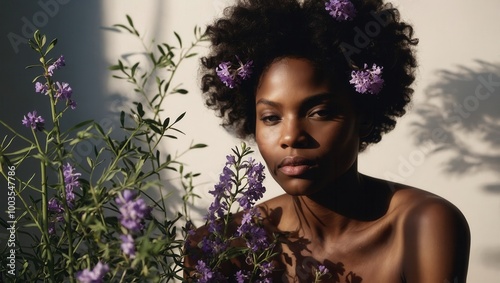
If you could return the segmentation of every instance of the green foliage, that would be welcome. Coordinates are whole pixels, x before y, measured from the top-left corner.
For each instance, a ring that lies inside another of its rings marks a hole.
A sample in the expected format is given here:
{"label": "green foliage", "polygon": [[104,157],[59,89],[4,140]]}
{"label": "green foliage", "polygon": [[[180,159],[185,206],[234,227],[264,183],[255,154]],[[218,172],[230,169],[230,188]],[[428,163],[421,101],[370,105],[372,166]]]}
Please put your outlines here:
{"label": "green foliage", "polygon": [[[195,39],[189,48],[183,48],[181,37],[175,33],[178,43],[177,47],[164,43],[157,45],[154,51],[146,50],[149,67],[141,68],[139,61],[129,66],[120,60],[109,69],[120,74],[113,76],[131,84],[136,92],[140,95],[129,113],[122,111],[119,117],[121,129],[105,130],[95,121],[84,121],[64,130],[60,123],[66,112],[71,110],[70,99],[64,102],[59,93],[57,84],[48,70],[56,61],[48,57],[58,40],[47,41],[47,37],[39,32],[35,33],[30,45],[40,56],[39,63],[27,68],[41,68],[41,73],[32,82],[43,80],[51,116],[44,130],[32,129],[32,136],[26,136],[7,123],[0,121],[0,126],[8,130],[10,134],[0,139],[0,151],[1,173],[6,180],[10,180],[9,170],[16,169],[18,173],[25,167],[37,164],[41,170],[29,177],[15,176],[14,187],[17,208],[15,222],[16,276],[9,276],[6,260],[11,248],[1,246],[0,272],[5,280],[16,282],[76,282],[75,276],[79,271],[92,268],[99,262],[106,263],[110,269],[104,277],[104,282],[163,282],[182,278],[182,257],[186,232],[183,226],[188,217],[188,202],[196,198],[193,181],[199,174],[185,171],[185,166],[179,158],[190,150],[204,148],[205,144],[190,144],[183,153],[173,155],[161,151],[160,146],[165,139],[174,139],[183,132],[180,128],[180,124],[186,113],[173,117],[163,117],[162,104],[168,95],[189,93],[181,85],[171,87],[176,72],[184,59],[196,56],[195,50],[205,38],[200,29],[195,27]],[[119,206],[115,200],[126,190],[134,191],[151,206],[152,212],[143,222],[143,229],[134,234],[121,225]],[[184,190],[183,204],[174,215],[168,213],[168,196],[175,192],[175,188],[164,188],[165,171],[178,172],[181,186]],[[79,188],[74,190],[75,199],[70,201],[65,185],[65,172],[63,167],[66,163],[75,166],[75,171],[83,173],[78,178]],[[121,248],[120,235],[133,234],[136,251],[135,257],[126,254]],[[77,162],[74,153],[78,145],[83,142],[94,142],[92,153],[81,162]],[[115,26],[141,39],[130,16],[126,16],[128,24]],[[51,210],[48,203],[52,198],[61,204],[62,212],[58,214]],[[146,88],[151,83],[156,84],[155,93],[148,92]],[[2,218],[0,225],[7,229],[10,224]],[[30,240],[21,243],[20,237]],[[54,227],[54,233],[48,233]]]}

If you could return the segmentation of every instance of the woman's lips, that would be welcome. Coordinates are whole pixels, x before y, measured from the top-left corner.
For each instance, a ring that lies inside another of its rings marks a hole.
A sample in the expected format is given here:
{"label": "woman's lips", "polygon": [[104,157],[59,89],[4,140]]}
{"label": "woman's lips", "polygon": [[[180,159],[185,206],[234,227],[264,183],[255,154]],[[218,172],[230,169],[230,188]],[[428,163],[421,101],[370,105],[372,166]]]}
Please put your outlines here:
{"label": "woman's lips", "polygon": [[284,174],[288,176],[293,177],[300,176],[306,174],[311,168],[315,167],[315,163],[313,160],[298,156],[288,156],[283,159],[278,166],[278,170]]}

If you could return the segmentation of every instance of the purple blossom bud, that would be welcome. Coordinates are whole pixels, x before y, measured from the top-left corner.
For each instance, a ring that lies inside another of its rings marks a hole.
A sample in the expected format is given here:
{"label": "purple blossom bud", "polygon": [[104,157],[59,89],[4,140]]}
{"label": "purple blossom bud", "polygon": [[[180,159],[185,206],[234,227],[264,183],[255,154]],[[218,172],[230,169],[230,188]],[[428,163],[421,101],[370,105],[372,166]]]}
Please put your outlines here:
{"label": "purple blossom bud", "polygon": [[131,231],[137,232],[143,229],[143,220],[150,214],[151,210],[147,205],[143,199],[135,199],[135,194],[130,190],[124,190],[119,196],[116,200],[117,204],[121,206],[119,207],[120,215],[120,222],[122,226]]}
{"label": "purple blossom bud", "polygon": [[347,0],[330,0],[329,2],[325,3],[325,8],[334,19],[338,21],[345,21],[347,20],[352,21],[353,19],[356,15],[356,10],[354,6],[351,1]]}
{"label": "purple blossom bud", "polygon": [[102,264],[100,261],[94,268],[93,270],[88,269],[88,268],[78,272],[76,276],[78,281],[82,283],[99,283],[103,282],[103,279],[105,275],[109,270],[109,266],[106,264]]}
{"label": "purple blossom bud", "polygon": [[195,265],[196,273],[198,276],[198,283],[201,283],[216,282],[212,279],[215,279],[214,273],[210,268],[204,261],[200,260],[198,260],[196,267]]}
{"label": "purple blossom bud", "polygon": [[68,162],[67,164],[62,166],[64,178],[66,196],[66,200],[69,207],[72,207],[73,203],[75,199],[74,189],[80,187],[80,184],[78,180],[81,175],[81,173],[75,172],[75,168],[71,165]]}
{"label": "purple blossom bud", "polygon": [[30,127],[34,130],[41,131],[44,129],[44,124],[45,120],[40,116],[36,116],[37,112],[35,109],[33,112],[28,112],[26,116],[25,114],[23,121],[22,119],[22,124],[26,126],[26,127]]}
{"label": "purple blossom bud", "polygon": [[56,231],[55,223],[53,222],[49,222],[48,225],[48,231],[49,235],[55,235]]}
{"label": "purple blossom bud", "polygon": [[48,209],[50,212],[57,213],[61,213],[64,211],[62,206],[58,199],[54,198],[51,198],[48,202]]}
{"label": "purple blossom bud", "polygon": [[120,235],[120,238],[122,242],[121,244],[121,248],[124,254],[130,257],[131,258],[135,258],[136,249],[135,248],[134,241],[133,237],[129,234],[125,235]]}
{"label": "purple blossom bud", "polygon": [[118,205],[125,205],[126,203],[131,201],[136,197],[136,193],[131,190],[127,189],[123,191],[122,191],[115,200]]}
{"label": "purple blossom bud", "polygon": [[47,93],[48,87],[46,85],[39,82],[36,82],[35,85],[35,90],[37,93],[41,93],[46,95]]}
{"label": "purple blossom bud", "polygon": [[63,55],[61,55],[54,63],[47,68],[47,71],[49,76],[53,76],[54,70],[60,69],[61,67],[65,66],[65,60]]}
{"label": "purple blossom bud", "polygon": [[64,82],[60,83],[61,82],[56,82],[57,89],[56,91],[55,98],[67,100],[71,98],[72,93],[72,89],[69,84]]}
{"label": "purple blossom bud", "polygon": [[324,265],[319,265],[318,268],[319,275],[322,276],[327,275],[325,274],[329,273],[328,267],[327,269]]}

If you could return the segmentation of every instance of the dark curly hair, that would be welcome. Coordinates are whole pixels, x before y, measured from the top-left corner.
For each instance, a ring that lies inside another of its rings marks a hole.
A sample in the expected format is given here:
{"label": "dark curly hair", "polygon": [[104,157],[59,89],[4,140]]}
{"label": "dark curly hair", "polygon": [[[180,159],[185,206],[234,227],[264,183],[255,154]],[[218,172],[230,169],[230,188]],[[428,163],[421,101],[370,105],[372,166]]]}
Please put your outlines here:
{"label": "dark curly hair", "polygon": [[[401,21],[398,10],[380,0],[351,0],[357,11],[353,20],[340,22],[333,19],[325,8],[325,0],[290,0],[241,0],[235,5],[224,10],[224,16],[208,27],[206,32],[212,44],[210,54],[202,59],[202,89],[208,107],[214,109],[223,120],[222,126],[242,138],[246,138],[255,134],[255,93],[261,75],[271,63],[280,58],[287,57],[295,57],[309,59],[316,67],[321,69],[335,81],[348,83],[352,70],[362,68],[365,64],[383,66],[384,87],[378,95],[358,94],[351,85],[353,102],[361,113],[367,113],[371,119],[372,129],[369,135],[361,138],[359,149],[364,150],[368,144],[380,142],[382,134],[391,131],[396,125],[395,119],[405,114],[405,107],[410,101],[413,90],[410,86],[415,79],[414,72],[417,65],[413,48],[419,41],[413,37],[413,28],[408,24]],[[222,62],[232,62],[238,64],[237,56],[243,62],[253,60],[253,74],[234,88],[227,87],[216,74],[216,68]]]}

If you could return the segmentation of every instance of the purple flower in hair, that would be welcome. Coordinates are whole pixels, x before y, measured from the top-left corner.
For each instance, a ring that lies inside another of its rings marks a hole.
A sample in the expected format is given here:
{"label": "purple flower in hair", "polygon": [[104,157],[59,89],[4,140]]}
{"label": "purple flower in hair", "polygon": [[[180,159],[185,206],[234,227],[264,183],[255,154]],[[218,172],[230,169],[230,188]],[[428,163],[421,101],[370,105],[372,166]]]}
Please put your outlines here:
{"label": "purple flower in hair", "polygon": [[37,111],[35,110],[32,112],[28,112],[26,116],[25,114],[23,121],[22,119],[22,124],[26,126],[26,127],[30,127],[34,130],[41,131],[44,129],[44,124],[45,120],[40,116],[37,116]]}
{"label": "purple flower in hair", "polygon": [[216,69],[216,72],[221,81],[229,88],[233,88],[239,84],[244,80],[248,79],[252,73],[253,61],[248,61],[244,63],[240,60],[238,56],[236,56],[239,66],[235,70],[231,62],[227,61],[220,63]]}
{"label": "purple flower in hair", "polygon": [[234,78],[229,69],[231,67],[231,63],[229,62],[223,62],[219,64],[219,65],[216,69],[217,74],[221,80],[226,86],[230,88],[234,88],[236,84],[235,78]]}
{"label": "purple flower in hair", "polygon": [[349,82],[355,86],[356,91],[362,94],[366,93],[377,94],[380,92],[383,86],[384,82],[382,78],[382,73],[383,67],[378,66],[374,63],[371,69],[367,68],[367,64],[364,64],[364,69],[360,70],[352,71],[351,75],[352,79]]}
{"label": "purple flower in hair", "polygon": [[332,17],[338,21],[344,21],[348,20],[350,21],[354,18],[356,14],[356,10],[354,6],[351,1],[347,0],[330,0],[326,3],[325,4],[325,9],[330,12],[329,13]]}

